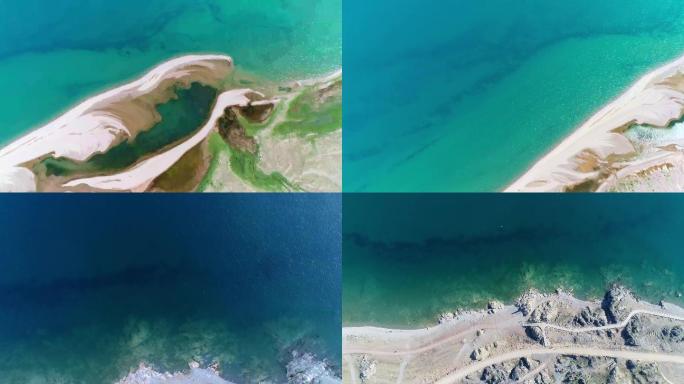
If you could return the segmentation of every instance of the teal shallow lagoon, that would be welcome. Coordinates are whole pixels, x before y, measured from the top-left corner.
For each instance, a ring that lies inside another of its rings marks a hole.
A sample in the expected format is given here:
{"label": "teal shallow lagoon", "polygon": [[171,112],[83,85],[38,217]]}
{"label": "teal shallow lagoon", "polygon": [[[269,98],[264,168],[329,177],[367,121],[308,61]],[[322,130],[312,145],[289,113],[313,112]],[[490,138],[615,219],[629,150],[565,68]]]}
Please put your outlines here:
{"label": "teal shallow lagoon", "polygon": [[345,18],[354,22],[345,24],[344,39],[357,44],[345,44],[344,66],[347,76],[344,105],[345,121],[344,185],[345,191],[494,191],[503,189],[580,124],[649,70],[684,54],[684,4],[678,1],[577,1],[569,2],[496,0],[484,3],[473,1],[440,1],[429,6],[414,0],[392,1],[392,12],[387,12],[388,2],[376,2],[371,5],[352,0],[344,3]]}
{"label": "teal shallow lagoon", "polygon": [[239,69],[259,77],[274,80],[308,78],[338,69],[341,61],[341,4],[339,0],[254,1],[181,0],[163,1],[157,0],[142,2],[129,0],[113,2],[96,0],[88,2],[61,1],[48,3],[38,0],[3,2],[0,6],[0,87],[11,91],[0,98],[3,113],[0,119],[0,143],[5,143],[49,120],[79,101],[98,92],[136,77],[163,61],[182,54],[211,52],[232,55]]}
{"label": "teal shallow lagoon", "polygon": [[681,257],[681,242],[677,233],[684,223],[684,197],[676,195],[625,195],[595,196],[524,195],[348,194],[343,198],[343,321],[345,325],[373,325],[402,328],[413,328],[435,324],[440,313],[461,308],[483,309],[490,300],[496,299],[510,303],[531,287],[548,293],[560,287],[572,291],[580,298],[599,299],[614,282],[625,285],[642,298],[654,303],[663,300],[682,305],[684,289],[684,262]]}

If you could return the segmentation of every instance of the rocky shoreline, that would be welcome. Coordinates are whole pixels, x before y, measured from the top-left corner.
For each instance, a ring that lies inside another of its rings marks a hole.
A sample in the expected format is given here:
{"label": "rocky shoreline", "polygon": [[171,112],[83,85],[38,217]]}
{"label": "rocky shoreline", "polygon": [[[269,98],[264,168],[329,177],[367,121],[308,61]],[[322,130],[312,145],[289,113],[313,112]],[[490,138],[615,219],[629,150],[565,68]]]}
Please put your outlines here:
{"label": "rocky shoreline", "polygon": [[[235,384],[222,378],[219,365],[213,364],[207,367],[201,367],[200,363],[192,360],[187,371],[171,373],[167,372],[162,373],[156,371],[147,364],[141,363],[138,368],[116,383],[119,384]],[[314,354],[306,352],[292,351],[290,361],[286,364],[287,376],[287,384],[331,384],[340,383],[341,380],[327,361],[318,359]],[[260,381],[261,384],[276,384],[271,381]]]}
{"label": "rocky shoreline", "polygon": [[600,301],[581,301],[561,289],[550,295],[533,290],[526,292],[511,306],[492,301],[485,310],[448,312],[439,316],[439,325],[421,330],[404,331],[365,327],[343,329],[344,377],[344,383],[418,382],[435,383],[509,383],[514,382],[535,384],[556,383],[670,383],[684,379],[684,349],[684,309],[664,302],[655,305],[640,300],[624,287],[614,285]]}

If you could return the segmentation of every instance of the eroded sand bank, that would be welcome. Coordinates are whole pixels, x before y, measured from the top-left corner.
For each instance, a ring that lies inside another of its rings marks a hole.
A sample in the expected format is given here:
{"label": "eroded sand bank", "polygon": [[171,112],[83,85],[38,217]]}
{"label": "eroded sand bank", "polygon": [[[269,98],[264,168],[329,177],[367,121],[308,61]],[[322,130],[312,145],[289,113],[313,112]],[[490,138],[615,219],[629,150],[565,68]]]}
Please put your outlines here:
{"label": "eroded sand bank", "polygon": [[[648,183],[652,173],[676,168],[678,173],[684,172],[684,163],[678,157],[684,148],[678,144],[653,146],[644,149],[623,134],[634,125],[648,126],[653,129],[668,129],[671,123],[681,118],[684,113],[684,56],[674,61],[644,76],[622,95],[604,107],[535,164],[523,175],[505,190],[509,192],[607,191],[616,188],[626,179],[638,191],[641,184]],[[670,185],[665,181],[658,186],[656,190],[681,190],[682,186]]]}

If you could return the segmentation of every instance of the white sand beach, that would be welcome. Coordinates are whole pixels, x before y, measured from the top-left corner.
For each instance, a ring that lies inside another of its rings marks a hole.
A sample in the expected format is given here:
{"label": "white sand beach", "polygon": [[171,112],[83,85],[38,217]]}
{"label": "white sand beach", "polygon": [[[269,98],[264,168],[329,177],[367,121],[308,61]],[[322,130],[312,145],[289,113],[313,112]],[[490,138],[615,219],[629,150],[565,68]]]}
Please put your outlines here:
{"label": "white sand beach", "polygon": [[[665,157],[654,163],[652,155],[647,159],[643,159],[634,144],[623,133],[634,125],[650,126],[654,129],[667,129],[672,122],[681,118],[684,113],[684,56],[645,75],[623,94],[600,110],[535,164],[523,175],[504,191],[509,192],[541,192],[592,191],[611,190],[604,184],[608,181],[614,185],[617,178],[623,179],[630,176],[636,177],[635,183],[639,185],[639,180],[652,170],[658,171],[658,167],[675,167],[682,169],[681,162],[674,163]],[[658,148],[649,148],[650,151],[666,153],[679,152],[679,148],[663,146]],[[661,185],[659,189],[670,190],[669,186]]]}

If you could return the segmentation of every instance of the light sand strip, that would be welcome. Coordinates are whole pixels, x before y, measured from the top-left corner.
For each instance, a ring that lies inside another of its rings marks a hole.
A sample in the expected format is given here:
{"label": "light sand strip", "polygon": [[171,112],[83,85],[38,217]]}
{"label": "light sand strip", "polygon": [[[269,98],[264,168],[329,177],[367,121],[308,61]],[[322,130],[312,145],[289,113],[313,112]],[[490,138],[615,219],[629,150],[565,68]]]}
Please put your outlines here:
{"label": "light sand strip", "polygon": [[[0,175],[4,178],[0,184],[3,190],[16,189],[35,189],[35,184],[29,187],[23,173],[16,170],[24,165],[48,156],[65,158],[77,161],[86,161],[95,154],[102,153],[124,140],[135,137],[139,133],[152,127],[160,118],[156,110],[156,106],[171,99],[176,85],[188,86],[196,82],[217,87],[233,69],[233,63],[231,57],[220,55],[190,55],[173,59],[161,64],[139,79],[88,99],[49,123],[8,145],[0,150]],[[14,180],[11,175],[17,175],[18,179]]]}
{"label": "light sand strip", "polygon": [[612,156],[627,156],[635,154],[635,146],[621,133],[633,124],[647,125],[655,127],[665,127],[682,116],[684,100],[684,56],[674,61],[644,76],[622,95],[604,107],[535,164],[523,175],[504,191],[509,192],[558,192],[570,187],[598,177],[598,172],[590,170],[580,171],[578,167],[582,160],[576,157],[581,154],[594,154],[602,161],[606,161]]}

